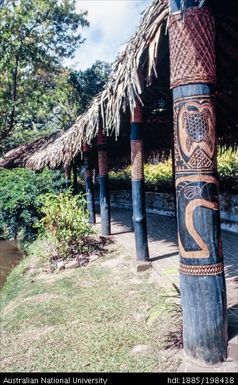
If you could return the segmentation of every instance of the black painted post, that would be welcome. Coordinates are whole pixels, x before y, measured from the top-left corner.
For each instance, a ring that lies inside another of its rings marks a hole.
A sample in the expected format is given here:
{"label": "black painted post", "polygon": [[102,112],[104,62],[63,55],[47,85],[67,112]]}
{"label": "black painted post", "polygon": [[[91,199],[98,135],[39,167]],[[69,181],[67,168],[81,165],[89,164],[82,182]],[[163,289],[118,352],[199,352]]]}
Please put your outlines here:
{"label": "black painted post", "polygon": [[73,195],[77,195],[79,193],[78,176],[78,163],[77,159],[74,159],[72,167],[73,173],[73,184],[72,182],[73,188]]}
{"label": "black painted post", "polygon": [[188,1],[185,9],[181,12],[181,0],[170,0],[170,6],[171,14],[169,28],[171,80],[171,87],[173,91],[174,113],[175,155],[178,237],[180,256],[180,282],[183,319],[183,336],[185,353],[191,358],[210,364],[222,362],[226,358],[227,352],[227,333],[226,294],[220,226],[218,184],[216,166],[216,155],[215,112],[213,90],[216,79],[215,36],[213,18],[209,9],[205,7],[195,7],[195,0]]}
{"label": "black painted post", "polygon": [[94,190],[92,179],[91,159],[90,154],[90,148],[88,145],[84,145],[83,149],[84,163],[84,167],[85,187],[86,193],[87,209],[89,213],[89,223],[91,224],[96,224],[95,213]]}
{"label": "black painted post", "polygon": [[139,104],[137,104],[132,114],[131,119],[131,152],[132,174],[132,192],[133,214],[133,220],[135,237],[136,251],[136,256],[138,261],[149,261],[149,254],[147,236],[146,214],[145,203],[144,180],[143,150],[142,129],[143,131],[143,117],[141,107]]}
{"label": "black painted post", "polygon": [[65,188],[67,188],[67,189],[71,187],[72,186],[71,175],[71,166],[68,166],[64,168],[64,172],[65,184]]}
{"label": "black painted post", "polygon": [[110,202],[109,198],[108,175],[108,157],[107,148],[106,137],[102,130],[100,129],[97,136],[98,159],[99,175],[99,193],[100,205],[101,225],[101,229],[102,235],[106,235],[106,236],[111,234],[110,217]]}

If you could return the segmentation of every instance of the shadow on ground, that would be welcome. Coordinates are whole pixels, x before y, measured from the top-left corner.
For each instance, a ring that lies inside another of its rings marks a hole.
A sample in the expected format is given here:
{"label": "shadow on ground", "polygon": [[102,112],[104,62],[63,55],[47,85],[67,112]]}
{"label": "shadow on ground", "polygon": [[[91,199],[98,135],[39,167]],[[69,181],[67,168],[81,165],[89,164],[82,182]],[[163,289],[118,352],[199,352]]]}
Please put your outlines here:
{"label": "shadow on ground", "polygon": [[[177,228],[176,219],[173,217],[168,217],[155,214],[147,213],[147,224],[149,245],[151,261],[157,263],[161,263],[167,259],[171,258],[178,263],[178,258],[175,257],[178,255],[177,236]],[[228,231],[222,231],[222,237],[225,268],[228,297],[228,309],[229,337],[230,339],[238,335],[238,257],[237,253],[238,247],[238,234],[232,233]],[[111,207],[112,235],[125,237],[124,242],[127,243],[129,248],[134,248],[134,241],[132,215],[132,210],[130,209],[117,208]]]}

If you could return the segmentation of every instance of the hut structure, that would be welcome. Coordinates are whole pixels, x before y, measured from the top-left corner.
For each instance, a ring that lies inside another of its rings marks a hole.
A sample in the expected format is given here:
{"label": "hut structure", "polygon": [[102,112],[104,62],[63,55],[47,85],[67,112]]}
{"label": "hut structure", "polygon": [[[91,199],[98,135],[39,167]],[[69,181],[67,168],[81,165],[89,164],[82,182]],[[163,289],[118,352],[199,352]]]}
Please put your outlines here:
{"label": "hut structure", "polygon": [[[91,224],[95,221],[94,203],[90,159],[92,151],[97,151],[100,187],[100,207],[102,227],[102,234],[110,235],[110,210],[108,180],[108,152],[128,150],[130,140],[132,171],[133,216],[137,259],[141,261],[149,261],[146,224],[143,163],[143,149],[163,148],[165,137],[174,152],[174,167],[177,209],[178,238],[180,258],[180,285],[183,314],[183,330],[184,350],[189,357],[210,364],[218,363],[226,359],[227,345],[226,293],[219,217],[218,184],[216,168],[216,143],[238,144],[238,116],[237,112],[238,86],[237,60],[238,56],[238,0],[217,1],[209,0],[155,0],[145,12],[140,26],[122,54],[115,61],[110,79],[104,90],[94,98],[87,111],[80,116],[72,127],[63,134],[37,141],[9,152],[0,161],[0,167],[24,166],[38,171],[46,166],[52,168],[69,167],[78,154],[84,153],[86,187]],[[174,147],[171,141],[174,135]]]}

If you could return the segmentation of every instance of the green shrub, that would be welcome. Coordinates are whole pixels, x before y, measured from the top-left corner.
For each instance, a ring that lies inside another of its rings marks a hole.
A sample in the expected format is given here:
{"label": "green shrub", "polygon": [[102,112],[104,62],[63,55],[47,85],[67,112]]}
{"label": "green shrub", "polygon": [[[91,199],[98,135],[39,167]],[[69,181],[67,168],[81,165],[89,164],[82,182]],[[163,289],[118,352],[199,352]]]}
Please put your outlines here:
{"label": "green shrub", "polygon": [[46,169],[41,172],[36,173],[32,171],[24,169],[15,169],[11,170],[0,170],[0,228],[1,236],[7,238],[14,238],[18,237],[22,240],[27,241],[33,240],[37,232],[35,225],[40,217],[39,211],[40,203],[37,199],[38,196],[47,192],[58,192],[63,184],[63,174],[59,171],[53,171]]}
{"label": "green shrub", "polygon": [[[163,191],[169,192],[173,191],[174,187],[173,188],[172,165],[172,161],[173,160],[169,159],[165,161],[158,164],[144,164],[145,185],[145,189],[148,191],[165,192]],[[117,171],[112,171],[109,173],[110,187],[112,189],[131,189],[131,166],[129,166],[124,169]]]}
{"label": "green shrub", "polygon": [[172,166],[172,162],[171,158],[169,159],[156,165],[152,164],[145,164],[144,166],[145,184],[146,190],[151,191],[165,192],[169,192],[173,191],[174,187],[173,188]]}
{"label": "green shrub", "polygon": [[[238,150],[219,148],[217,160],[218,162],[218,172],[220,180],[220,192],[238,193]],[[172,159],[171,158],[157,164],[144,164],[145,186],[146,191],[163,192],[174,192],[174,185],[172,171]],[[109,172],[110,189],[131,189],[131,165],[122,170]]]}
{"label": "green shrub", "polygon": [[41,229],[44,235],[52,237],[55,239],[55,246],[56,248],[55,259],[73,257],[77,257],[82,253],[86,252],[85,248],[87,248],[87,237],[93,232],[92,228],[88,223],[89,214],[86,208],[86,201],[82,193],[73,196],[70,190],[69,192],[57,194],[48,193],[38,197],[41,204],[40,212],[44,215],[40,221]]}
{"label": "green shrub", "polygon": [[131,167],[129,166],[123,170],[115,171],[110,171],[109,176],[109,178],[110,188],[115,190],[126,189],[131,189]]}
{"label": "green shrub", "polygon": [[220,189],[222,192],[237,193],[238,193],[238,149],[234,150],[230,148],[227,149],[223,148],[219,148],[217,159],[218,165],[218,172],[220,179]]}

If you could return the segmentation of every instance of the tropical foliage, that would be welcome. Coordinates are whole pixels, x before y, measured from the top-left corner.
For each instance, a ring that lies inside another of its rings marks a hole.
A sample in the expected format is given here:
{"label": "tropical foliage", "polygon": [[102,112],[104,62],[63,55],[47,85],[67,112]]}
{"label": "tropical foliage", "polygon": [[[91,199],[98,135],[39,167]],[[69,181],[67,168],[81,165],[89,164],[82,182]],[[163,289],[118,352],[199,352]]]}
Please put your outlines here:
{"label": "tropical foliage", "polygon": [[16,169],[12,170],[0,170],[0,233],[2,237],[9,238],[14,238],[18,237],[26,241],[30,241],[36,236],[37,230],[35,226],[41,216],[38,210],[39,210],[41,204],[37,197],[45,193],[53,193],[60,191],[64,188],[64,181],[62,173],[59,170],[54,172],[47,169],[40,173],[36,173],[32,171],[24,169]]}
{"label": "tropical foliage", "polygon": [[87,246],[87,237],[93,232],[91,227],[88,223],[88,218],[89,216],[86,207],[86,201],[84,195],[80,193],[74,196],[69,190],[68,192],[57,194],[48,193],[38,197],[41,204],[40,212],[44,215],[40,221],[41,229],[45,237],[51,236],[49,237],[54,240],[55,252],[53,256],[57,259],[61,258],[66,259],[69,257],[74,257],[79,258],[81,253],[85,253]]}
{"label": "tropical foliage", "polygon": [[[169,192],[173,191],[172,163],[171,157],[169,159],[159,163],[160,164],[151,164],[147,163],[144,165],[145,185],[146,190],[148,191],[163,192],[161,191]],[[113,171],[109,173],[110,184],[111,189],[124,189],[131,188],[131,166],[127,166],[125,169],[117,171]]]}
{"label": "tropical foliage", "polygon": [[[234,150],[230,148],[219,148],[217,160],[218,160],[218,172],[220,180],[220,190],[232,193],[238,193],[238,149]],[[172,168],[172,157],[157,164],[145,164],[144,168],[145,182],[145,188],[147,191],[164,192],[174,192],[174,186]],[[110,180],[110,185],[112,189],[126,189],[131,188],[131,165],[121,170],[110,172],[109,176]]]}
{"label": "tropical foliage", "polygon": [[1,31],[0,42],[0,113],[1,117],[0,126],[0,135],[2,151],[20,143],[26,139],[30,140],[38,135],[42,135],[53,129],[65,127],[75,119],[76,113],[72,99],[72,86],[68,80],[69,72],[62,67],[62,59],[72,57],[75,50],[84,41],[81,34],[82,28],[88,26],[88,22],[86,18],[87,12],[77,12],[74,0],[57,1],[53,0],[7,0],[0,10],[0,27]]}
{"label": "tropical foliage", "polygon": [[233,193],[238,193],[238,149],[234,150],[231,148],[225,149],[227,148],[220,148],[218,152],[218,171],[220,179],[220,185],[221,191]]}
{"label": "tropical foliage", "polygon": [[111,71],[111,66],[107,63],[97,60],[92,66],[84,71],[80,70],[78,71],[71,71],[69,78],[70,83],[73,87],[75,91],[75,96],[79,106],[78,113],[81,113],[85,111],[93,97],[99,93],[102,90],[108,79]]}
{"label": "tropical foliage", "polygon": [[[111,69],[108,64],[98,61],[90,68],[84,71],[78,71],[64,67],[64,59],[73,57],[75,50],[83,43],[82,30],[89,25],[87,18],[87,11],[77,11],[75,0],[9,0],[1,2],[0,13],[0,26],[1,30],[0,45],[0,155],[19,145],[42,137],[49,133],[67,129],[76,119],[79,113],[83,112],[93,96],[102,90]],[[47,198],[52,206],[52,210],[56,209],[56,199],[68,202],[68,211],[73,204],[80,203],[77,213],[84,217],[81,203],[77,199],[61,196],[57,197],[49,194],[58,194],[64,190],[64,180],[62,172],[45,170],[38,174],[28,170],[0,170],[0,235],[7,238],[19,237],[25,241],[33,240],[39,230],[35,226],[38,221],[45,214],[39,210],[44,205],[46,211]],[[69,236],[66,228],[64,236],[67,240]]]}

